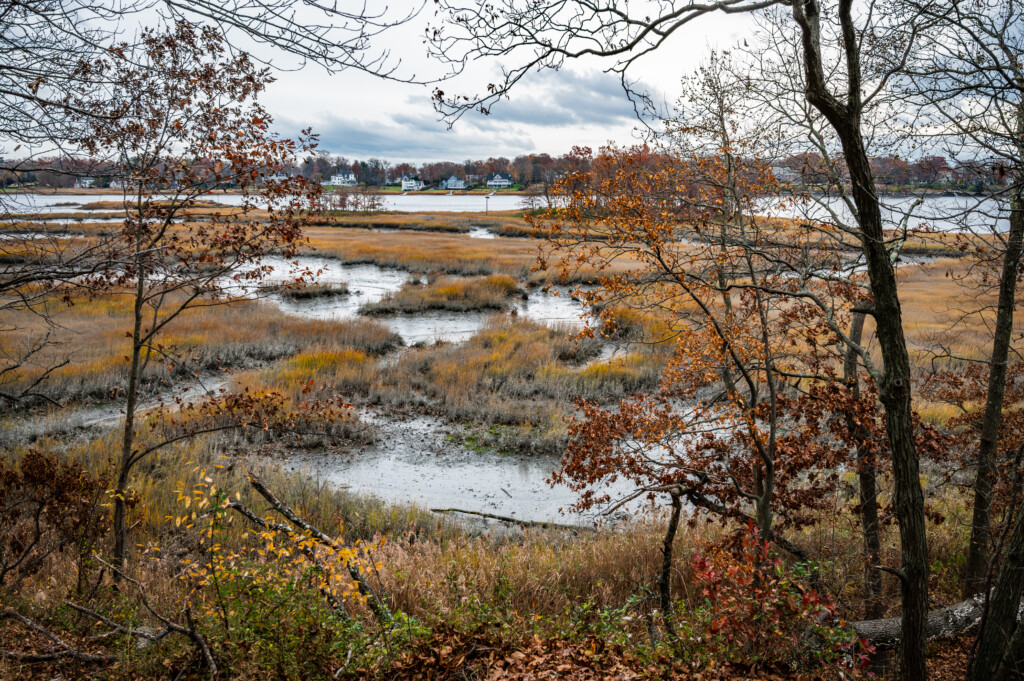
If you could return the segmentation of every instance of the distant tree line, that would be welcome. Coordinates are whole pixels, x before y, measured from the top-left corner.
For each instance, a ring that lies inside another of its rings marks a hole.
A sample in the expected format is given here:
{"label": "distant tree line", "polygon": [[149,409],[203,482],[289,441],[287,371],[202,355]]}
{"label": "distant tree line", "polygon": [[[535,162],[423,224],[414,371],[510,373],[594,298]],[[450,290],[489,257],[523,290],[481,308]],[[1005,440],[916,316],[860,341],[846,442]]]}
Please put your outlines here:
{"label": "distant tree line", "polygon": [[[351,173],[359,186],[378,187],[399,183],[403,177],[419,178],[428,186],[454,176],[469,182],[483,182],[490,173],[509,174],[515,183],[522,186],[549,185],[566,172],[578,170],[579,161],[570,154],[555,156],[546,153],[482,159],[468,159],[461,162],[435,161],[418,165],[407,162],[394,163],[380,157],[361,160],[330,153],[322,153],[283,167],[269,170],[320,182],[340,173]],[[894,190],[923,187],[964,191],[980,190],[982,186],[1002,186],[1011,182],[1011,172],[998,162],[981,159],[973,161],[952,161],[941,155],[927,155],[914,159],[893,155],[871,157],[870,163],[878,184]],[[83,176],[90,178],[91,187],[117,187],[118,169],[107,162],[64,155],[18,164],[18,171],[5,170],[0,176],[0,187],[10,187],[18,184],[57,188],[73,188]],[[822,156],[815,152],[793,154],[777,159],[773,165],[780,182],[815,187],[835,173]],[[838,164],[841,175],[848,176],[840,158]],[[210,164],[212,159],[196,159],[195,164]],[[17,164],[6,162],[9,167]]]}
{"label": "distant tree line", "polygon": [[352,173],[359,184],[370,186],[383,186],[397,183],[404,177],[415,177],[430,185],[454,176],[471,182],[484,180],[491,173],[509,174],[515,183],[520,185],[549,184],[571,167],[572,162],[568,154],[558,156],[542,153],[516,156],[513,160],[506,157],[490,157],[486,159],[468,159],[461,162],[435,161],[418,165],[407,162],[393,163],[385,159],[371,158],[366,160],[350,159],[344,156],[332,154],[321,154],[289,169],[289,174],[301,175],[309,179],[326,179],[337,173]]}

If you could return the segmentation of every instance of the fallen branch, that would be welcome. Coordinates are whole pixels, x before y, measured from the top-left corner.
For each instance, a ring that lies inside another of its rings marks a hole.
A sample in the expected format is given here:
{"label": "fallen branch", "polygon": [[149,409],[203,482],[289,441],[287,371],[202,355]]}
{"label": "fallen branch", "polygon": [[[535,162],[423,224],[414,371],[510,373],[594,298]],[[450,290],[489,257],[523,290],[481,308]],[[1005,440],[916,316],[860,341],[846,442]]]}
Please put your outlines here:
{"label": "fallen branch", "polygon": [[519,519],[512,517],[455,508],[431,508],[431,512],[440,514],[451,513],[456,513],[476,516],[508,523],[516,524],[528,527],[536,527],[546,529],[555,529],[566,530],[576,532],[583,530],[592,531],[592,528],[587,527],[539,521],[531,521]]}
{"label": "fallen branch", "polygon": [[120,659],[114,656],[85,653],[71,646],[49,630],[13,609],[6,609],[0,613],[0,620],[9,619],[15,620],[54,643],[56,648],[40,653],[29,653],[0,649],[0,656],[22,662],[48,662],[69,659],[93,663],[110,663]]}
{"label": "fallen branch", "polygon": [[157,612],[150,604],[146,598],[144,588],[140,582],[130,577],[118,568],[98,557],[97,560],[111,570],[115,575],[132,584],[137,588],[140,600],[145,608],[171,632],[179,634],[189,638],[200,652],[208,668],[211,680],[216,677],[218,670],[210,648],[195,626],[192,616],[190,606],[186,606],[184,610],[187,627],[172,621]]}
{"label": "fallen branch", "polygon": [[105,633],[89,637],[89,640],[99,640],[119,634],[144,639],[153,643],[161,640],[172,632],[168,627],[154,633],[146,627],[141,628],[125,627],[97,612],[72,602],[64,601],[66,606],[84,615],[111,627],[111,630]]}
{"label": "fallen branch", "polygon": [[[230,501],[227,506],[240,514],[258,527],[279,531],[290,535],[295,533],[292,527],[282,523],[278,523],[262,518],[237,501]],[[321,587],[320,592],[342,618],[348,618],[349,614],[343,602],[327,588]],[[317,568],[326,573],[326,569],[311,546],[300,544],[300,549]]]}
{"label": "fallen branch", "polygon": [[[251,472],[248,477],[250,483],[256,491],[268,501],[273,509],[285,518],[299,527],[324,544],[336,550],[342,549],[335,539],[313,526],[303,519],[294,511],[274,496],[261,480]],[[350,560],[345,562],[348,570],[359,591],[367,600],[368,606],[383,626],[390,623],[392,616],[387,606],[363,576],[359,567],[354,561]],[[297,534],[294,530],[289,529],[290,533]]]}

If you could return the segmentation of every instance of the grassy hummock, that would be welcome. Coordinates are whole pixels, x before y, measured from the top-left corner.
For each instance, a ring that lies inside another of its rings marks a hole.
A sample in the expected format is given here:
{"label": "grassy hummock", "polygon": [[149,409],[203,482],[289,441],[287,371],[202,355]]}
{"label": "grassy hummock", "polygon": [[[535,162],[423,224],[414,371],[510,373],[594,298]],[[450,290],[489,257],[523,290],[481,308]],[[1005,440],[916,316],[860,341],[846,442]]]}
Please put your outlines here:
{"label": "grassy hummock", "polygon": [[439,310],[461,312],[506,310],[515,298],[523,293],[514,279],[504,274],[490,276],[461,279],[442,277],[425,284],[414,282],[407,283],[401,290],[387,295],[378,302],[364,305],[360,308],[360,313],[366,315],[413,314]]}

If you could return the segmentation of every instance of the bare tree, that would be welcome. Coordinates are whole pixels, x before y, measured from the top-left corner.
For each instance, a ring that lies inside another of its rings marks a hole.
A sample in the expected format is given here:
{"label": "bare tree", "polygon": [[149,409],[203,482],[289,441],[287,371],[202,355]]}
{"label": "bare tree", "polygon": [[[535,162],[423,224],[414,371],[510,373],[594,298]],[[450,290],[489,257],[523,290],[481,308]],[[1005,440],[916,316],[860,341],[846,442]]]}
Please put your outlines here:
{"label": "bare tree", "polygon": [[[271,79],[267,70],[257,68],[245,54],[227,56],[223,39],[216,30],[181,23],[168,32],[144,31],[139,45],[118,48],[133,52],[131,60],[114,56],[80,64],[84,76],[94,73],[110,85],[102,98],[94,97],[89,108],[101,114],[81,121],[88,133],[72,142],[93,157],[106,159],[120,170],[125,189],[123,227],[109,246],[121,257],[119,266],[89,276],[89,284],[128,296],[133,308],[122,449],[115,488],[114,515],[115,559],[123,564],[126,553],[126,516],[128,487],[133,466],[167,443],[136,447],[140,390],[145,371],[152,361],[175,361],[170,349],[160,345],[163,330],[189,308],[221,304],[244,293],[246,284],[258,283],[271,268],[262,259],[273,251],[289,256],[300,242],[302,226],[318,205],[320,186],[295,176],[280,182],[262,181],[263,177],[311,150],[315,139],[281,140],[269,134],[270,116],[255,100]],[[203,222],[191,221],[185,211],[199,198],[228,183],[241,191],[241,205],[234,211]]]}
{"label": "bare tree", "polygon": [[[1024,585],[1024,512],[1009,507],[1004,515],[1005,558],[996,572],[997,551],[993,523],[997,483],[1014,485],[1013,457],[1001,436],[1011,355],[1020,357],[1013,345],[1016,293],[1024,247],[1024,72],[1020,63],[1024,50],[1024,5],[1018,0],[1002,0],[977,4],[912,2],[910,11],[927,17],[938,27],[920,38],[898,87],[918,111],[908,134],[923,146],[940,150],[965,167],[978,167],[993,174],[990,180],[978,183],[987,190],[976,200],[967,202],[959,221],[962,245],[976,256],[967,282],[987,292],[998,292],[990,351],[982,361],[987,364],[987,384],[984,389],[984,405],[975,428],[976,455],[970,542],[964,578],[964,598],[983,593],[990,598],[969,677],[972,681],[1007,678],[1024,658],[1024,627],[1018,626],[1019,606]],[[973,362],[973,358],[955,357],[958,362]]]}
{"label": "bare tree", "polygon": [[[913,437],[911,367],[903,330],[896,277],[888,249],[880,204],[862,128],[864,108],[887,86],[891,72],[867,73],[863,56],[865,46],[893,51],[898,66],[920,27],[913,16],[903,16],[898,27],[876,13],[874,6],[855,13],[852,0],[827,3],[816,0],[799,0],[792,3],[749,0],[725,0],[710,3],[670,2],[641,7],[600,0],[529,2],[511,0],[472,6],[456,0],[439,2],[449,21],[434,33],[435,53],[459,68],[471,59],[499,57],[506,63],[518,58],[518,65],[504,68],[502,81],[489,85],[485,94],[466,97],[435,91],[436,106],[453,120],[471,108],[486,111],[531,70],[561,66],[566,60],[587,56],[609,58],[628,87],[627,70],[640,58],[657,50],[684,25],[712,12],[747,12],[776,5],[788,5],[800,35],[799,52],[793,55],[793,68],[800,64],[804,72],[806,101],[823,116],[838,138],[850,174],[851,194],[858,217],[858,238],[868,270],[872,300],[860,310],[873,316],[884,365],[878,383],[891,452],[902,553],[900,576],[903,592],[901,674],[912,681],[925,680],[925,618],[928,602],[928,558],[923,495],[919,477],[919,459]],[[824,46],[822,25],[833,27],[842,40],[842,50],[833,57]],[[827,78],[835,69],[844,76],[839,82]]]}
{"label": "bare tree", "polygon": [[970,280],[991,290],[993,281],[998,294],[992,344],[987,361],[989,366],[985,405],[978,432],[971,539],[965,571],[964,598],[984,591],[991,563],[993,493],[997,479],[999,436],[1012,342],[1016,289],[1024,238],[1024,75],[1019,64],[1024,48],[1024,5],[1008,0],[980,6],[920,4],[920,10],[941,21],[941,28],[922,39],[899,87],[919,109],[910,133],[920,144],[935,147],[962,164],[983,159],[985,168],[995,168],[1004,181],[989,188],[981,198],[966,201],[959,224],[963,235],[979,258]]}

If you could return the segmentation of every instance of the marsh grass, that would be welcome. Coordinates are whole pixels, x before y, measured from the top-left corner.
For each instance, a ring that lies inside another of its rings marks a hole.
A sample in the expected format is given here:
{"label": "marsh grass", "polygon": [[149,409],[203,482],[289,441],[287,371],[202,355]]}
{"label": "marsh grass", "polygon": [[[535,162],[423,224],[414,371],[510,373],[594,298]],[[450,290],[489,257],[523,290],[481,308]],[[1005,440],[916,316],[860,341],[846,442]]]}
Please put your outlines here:
{"label": "marsh grass", "polygon": [[573,412],[576,399],[609,403],[633,391],[656,386],[664,359],[661,348],[582,366],[573,366],[598,355],[602,343],[592,338],[573,339],[564,331],[505,316],[496,316],[476,335],[463,344],[411,349],[384,370],[376,399],[386,404],[424,406],[439,410],[450,420],[505,426],[487,438],[491,445],[503,450],[533,453],[558,454],[566,441],[564,417]]}
{"label": "marsh grass", "polygon": [[[382,551],[383,581],[396,607],[423,617],[449,617],[468,601],[547,618],[558,618],[584,603],[596,608],[619,609],[652,588],[660,566],[660,549],[666,519],[663,512],[655,512],[615,528],[572,536],[541,531],[526,532],[522,539],[497,547],[487,538],[460,538],[442,543],[391,543]],[[814,526],[784,534],[814,557],[813,570],[846,619],[859,619],[863,608],[862,580],[864,560],[862,534],[852,498],[838,491],[835,506],[821,514]],[[947,519],[943,522],[929,521],[930,587],[937,602],[954,602],[959,599],[960,577],[969,526],[969,498],[952,490],[932,489],[929,505]],[[682,617],[703,604],[698,586],[693,583],[691,566],[694,555],[743,531],[699,514],[681,526],[675,542],[675,558],[672,576],[674,594],[682,601]],[[883,565],[899,565],[900,558],[898,531],[894,524],[883,528]],[[899,614],[900,586],[896,579],[886,579],[884,587],[890,614]],[[795,562],[794,557],[781,553],[786,562]]]}
{"label": "marsh grass", "polygon": [[329,227],[398,231],[418,231],[463,234],[477,228],[486,228],[496,232],[506,228],[511,230],[528,229],[527,223],[520,214],[495,214],[431,212],[427,213],[387,212],[378,212],[368,216],[364,213],[331,211],[316,225]]}
{"label": "marsh grass", "polygon": [[[371,264],[405,270],[416,273],[435,273],[468,276],[483,276],[503,273],[529,285],[560,283],[557,273],[550,271],[536,271],[541,242],[534,239],[469,239],[464,236],[425,232],[397,231],[382,239],[380,234],[369,230],[314,227],[307,230],[308,243],[302,254],[336,258],[348,264]],[[582,283],[595,280],[599,274],[591,269],[584,269],[574,273],[567,283]],[[622,263],[613,271],[605,274],[614,274],[627,269],[627,263]]]}
{"label": "marsh grass", "polygon": [[[965,360],[986,360],[991,351],[992,337],[997,306],[997,292],[994,288],[966,287],[960,282],[968,275],[969,262],[958,258],[942,257],[926,264],[901,267],[898,271],[901,305],[911,358],[920,372],[925,373],[936,367],[950,366],[955,367]],[[1018,315],[1014,321],[1014,334],[1019,337],[1024,331],[1024,320]],[[869,319],[865,329],[873,334],[873,325]],[[878,355],[877,343],[871,338],[872,350]]]}
{"label": "marsh grass", "polygon": [[329,398],[338,396],[351,400],[369,393],[377,386],[380,379],[378,363],[367,351],[331,346],[309,348],[289,358],[262,369],[237,373],[232,379],[232,385],[237,390],[248,389],[256,393],[271,390],[283,393],[292,400],[299,401],[304,396]]}
{"label": "marsh grass", "polygon": [[343,283],[315,283],[307,285],[294,287],[290,286],[283,286],[278,289],[278,293],[285,298],[294,301],[300,301],[330,298],[344,296],[349,294],[349,290],[347,284]]}
{"label": "marsh grass", "polygon": [[[595,609],[622,609],[652,586],[661,562],[660,546],[664,528],[660,514],[596,533],[577,533],[527,530],[522,537],[496,545],[494,537],[459,537],[443,542],[391,542],[378,554],[383,566],[381,580],[394,606],[417,617],[443,620],[457,615],[468,603],[506,613],[520,613],[524,625],[534,618],[562,619],[581,606]],[[671,577],[676,595],[686,597],[690,588],[690,561],[703,544],[722,534],[718,529],[703,523],[681,529],[677,539],[677,561]]]}
{"label": "marsh grass", "polygon": [[574,338],[567,329],[554,329],[522,319],[498,315],[466,343],[410,348],[392,361],[379,362],[363,347],[346,347],[342,337],[319,343],[267,366],[233,374],[232,388],[255,392],[278,391],[292,399],[324,397],[404,409],[422,409],[444,417],[449,422],[463,424],[482,447],[518,453],[557,455],[566,442],[567,431],[564,417],[574,412],[576,398],[607,403],[657,384],[667,348],[644,349],[602,361],[594,361],[604,346],[600,340],[586,337]]}
{"label": "marsh grass", "polygon": [[[310,346],[337,345],[359,349],[372,355],[381,355],[401,345],[401,339],[384,325],[368,320],[329,321],[304,319],[289,315],[263,301],[235,300],[221,304],[188,309],[168,326],[159,339],[164,356],[153,356],[145,374],[150,391],[192,377],[198,373],[251,366],[284,358]],[[33,363],[16,371],[9,385],[13,389],[29,384],[50,367],[69,359],[69,363],[52,372],[42,388],[53,398],[66,403],[107,401],[123,387],[126,374],[131,310],[129,296],[114,292],[90,297],[74,296],[69,307],[52,302],[53,321],[58,325],[52,333],[53,343],[33,358]],[[5,348],[25,347],[49,330],[41,317],[27,312],[13,312],[10,316],[11,328],[0,335]]]}
{"label": "marsh grass", "polygon": [[362,315],[418,314],[438,310],[463,312],[507,309],[513,299],[524,295],[515,280],[507,275],[492,275],[484,277],[454,279],[446,277],[437,278],[426,284],[407,282],[399,291],[386,294],[380,301],[363,305],[359,311]]}

